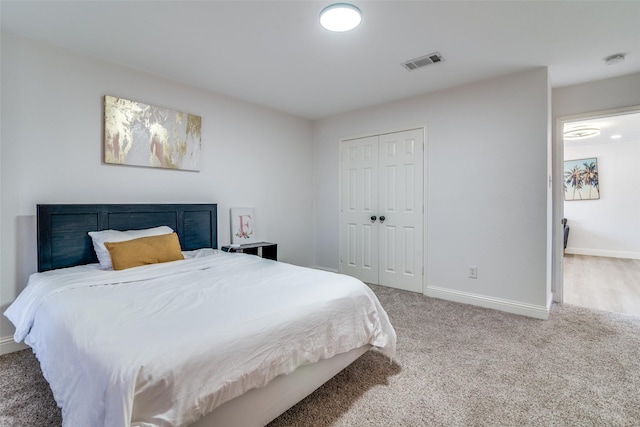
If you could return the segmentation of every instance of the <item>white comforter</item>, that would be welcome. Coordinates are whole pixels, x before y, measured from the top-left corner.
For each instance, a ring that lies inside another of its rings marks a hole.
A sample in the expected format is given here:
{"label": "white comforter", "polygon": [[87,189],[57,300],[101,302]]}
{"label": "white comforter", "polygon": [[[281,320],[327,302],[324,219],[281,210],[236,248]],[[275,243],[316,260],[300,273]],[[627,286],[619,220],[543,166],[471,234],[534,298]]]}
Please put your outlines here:
{"label": "white comforter", "polygon": [[104,271],[93,265],[33,274],[26,288],[4,314],[16,325],[15,341],[23,340],[34,349],[62,413],[65,426],[179,426],[191,423],[225,402],[253,388],[263,386],[278,375],[292,372],[298,367],[368,344],[375,346],[391,357],[395,353],[396,336],[386,313],[371,290],[361,282],[348,276],[270,261],[251,255],[222,253],[209,250],[209,255],[120,271]]}

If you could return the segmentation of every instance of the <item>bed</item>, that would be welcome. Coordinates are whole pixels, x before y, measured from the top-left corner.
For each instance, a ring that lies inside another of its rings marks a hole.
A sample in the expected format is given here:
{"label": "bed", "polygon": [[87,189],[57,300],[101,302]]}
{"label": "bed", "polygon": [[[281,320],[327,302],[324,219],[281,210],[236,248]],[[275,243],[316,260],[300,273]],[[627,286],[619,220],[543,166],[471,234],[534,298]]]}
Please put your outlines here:
{"label": "bed", "polygon": [[[357,279],[334,273],[291,265],[245,254],[229,254],[217,250],[217,208],[215,204],[37,205],[38,272],[31,276],[28,285],[4,314],[16,325],[15,341],[24,341],[32,347],[62,411],[64,425],[147,426],[264,426],[320,386],[374,346],[391,358],[395,351],[396,335],[383,308],[371,290]],[[184,260],[157,263],[119,270],[105,269],[88,233],[109,230],[147,230],[167,226],[177,238]]]}

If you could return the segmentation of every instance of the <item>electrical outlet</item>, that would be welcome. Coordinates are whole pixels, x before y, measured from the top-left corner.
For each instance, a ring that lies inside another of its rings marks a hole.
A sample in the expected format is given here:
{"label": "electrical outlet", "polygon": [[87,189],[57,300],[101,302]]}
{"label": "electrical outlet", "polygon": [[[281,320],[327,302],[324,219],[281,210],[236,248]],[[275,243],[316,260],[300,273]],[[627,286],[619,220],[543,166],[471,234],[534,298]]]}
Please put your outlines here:
{"label": "electrical outlet", "polygon": [[477,279],[477,267],[475,266],[469,266],[468,269],[468,277],[470,278]]}

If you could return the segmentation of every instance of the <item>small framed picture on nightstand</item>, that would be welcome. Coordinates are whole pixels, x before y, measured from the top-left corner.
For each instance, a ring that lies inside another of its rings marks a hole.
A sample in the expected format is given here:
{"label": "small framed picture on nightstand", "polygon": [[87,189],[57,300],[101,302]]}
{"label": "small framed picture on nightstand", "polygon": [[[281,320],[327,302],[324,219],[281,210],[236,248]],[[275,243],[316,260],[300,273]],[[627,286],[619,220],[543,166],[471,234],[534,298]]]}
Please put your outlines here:
{"label": "small framed picture on nightstand", "polygon": [[231,228],[231,244],[244,244],[257,242],[257,238],[255,224],[255,208],[231,208],[230,212],[231,214],[230,220]]}

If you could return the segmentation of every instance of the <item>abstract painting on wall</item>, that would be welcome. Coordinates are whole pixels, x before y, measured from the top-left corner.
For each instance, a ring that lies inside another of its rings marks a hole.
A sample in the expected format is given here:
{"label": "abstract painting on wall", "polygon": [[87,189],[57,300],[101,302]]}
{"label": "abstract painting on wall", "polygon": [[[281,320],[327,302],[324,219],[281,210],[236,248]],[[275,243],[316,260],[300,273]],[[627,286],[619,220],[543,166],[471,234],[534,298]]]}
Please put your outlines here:
{"label": "abstract painting on wall", "polygon": [[231,208],[230,211],[231,237],[231,244],[243,244],[252,243],[257,242],[255,224],[255,210],[252,208]]}
{"label": "abstract painting on wall", "polygon": [[105,96],[104,107],[104,163],[198,171],[200,166],[201,138],[201,117],[112,96]]}
{"label": "abstract painting on wall", "polygon": [[568,160],[564,162],[564,192],[566,201],[579,200],[592,200],[600,198],[599,175],[598,171],[597,158],[586,158],[588,159]]}

